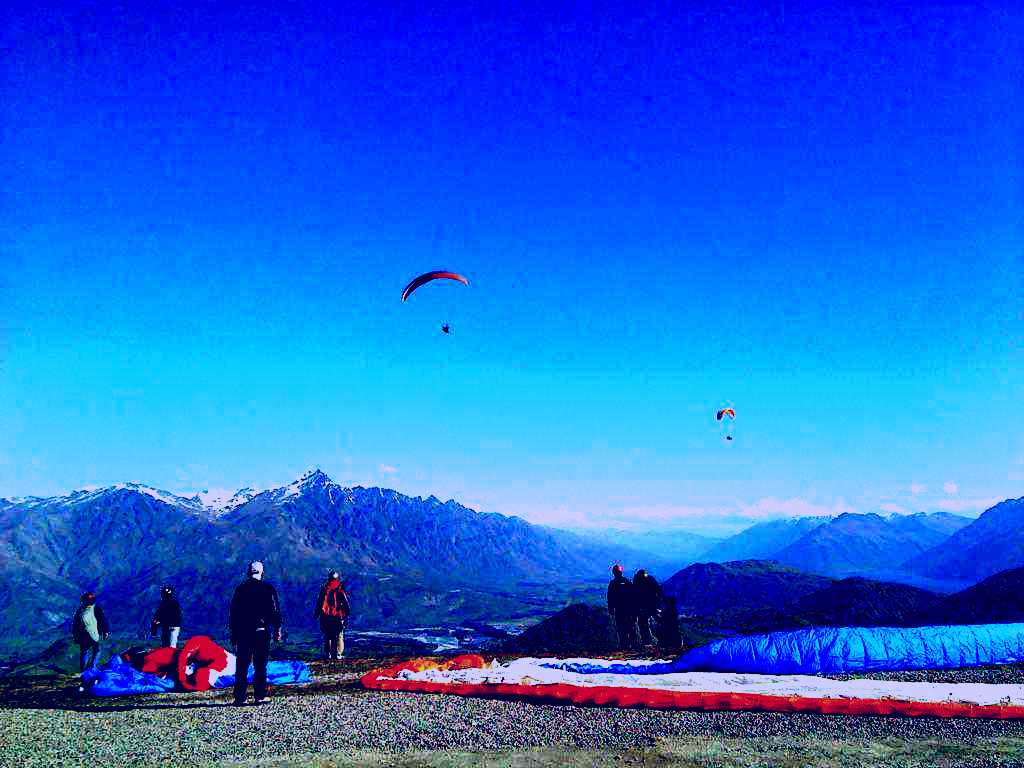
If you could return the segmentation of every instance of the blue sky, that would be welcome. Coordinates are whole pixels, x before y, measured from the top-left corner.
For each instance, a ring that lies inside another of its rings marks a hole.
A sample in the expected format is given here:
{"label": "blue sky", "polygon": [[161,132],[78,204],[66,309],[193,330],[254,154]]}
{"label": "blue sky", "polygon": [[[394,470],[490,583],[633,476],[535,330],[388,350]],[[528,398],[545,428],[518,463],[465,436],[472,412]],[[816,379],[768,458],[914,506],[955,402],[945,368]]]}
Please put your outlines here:
{"label": "blue sky", "polygon": [[[968,9],[693,11],[608,6],[587,15],[521,5],[517,11],[318,8],[101,12],[86,4],[41,10],[14,7],[0,27],[0,102],[5,113],[0,165],[7,170],[0,200],[0,495],[45,494],[133,479],[175,491],[281,485],[317,465],[341,483],[377,484],[546,522],[574,525],[678,526],[713,533],[784,514],[948,509],[974,515],[993,499],[1024,495],[1022,144],[1022,15],[1011,6]],[[443,266],[466,273],[472,285],[429,284],[402,305],[400,290],[414,274]],[[733,442],[726,442],[713,413],[725,404],[737,408]]]}

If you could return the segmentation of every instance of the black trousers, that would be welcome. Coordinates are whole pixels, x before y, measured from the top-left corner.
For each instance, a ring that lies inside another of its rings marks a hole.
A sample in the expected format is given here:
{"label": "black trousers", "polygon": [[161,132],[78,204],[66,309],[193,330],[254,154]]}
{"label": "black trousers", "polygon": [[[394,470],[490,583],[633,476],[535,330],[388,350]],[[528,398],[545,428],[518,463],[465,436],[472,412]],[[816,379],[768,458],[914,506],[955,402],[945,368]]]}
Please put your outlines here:
{"label": "black trousers", "polygon": [[248,668],[251,662],[254,668],[253,683],[254,696],[258,700],[266,697],[267,681],[267,664],[269,656],[271,637],[271,631],[258,631],[249,635],[237,638],[236,674],[234,688],[234,699],[238,704],[246,700]]}
{"label": "black trousers", "polygon": [[637,632],[637,623],[635,615],[620,612],[616,612],[615,617],[615,622],[620,650],[632,649],[638,647]]}
{"label": "black trousers", "polygon": [[80,660],[80,672],[84,672],[86,669],[96,666],[100,652],[100,642],[88,640],[86,644],[79,646],[80,652],[79,656]]}
{"label": "black trousers", "polygon": [[638,613],[637,620],[641,645],[649,645],[654,643],[654,637],[651,628],[651,622],[655,615],[653,611],[642,611]]}

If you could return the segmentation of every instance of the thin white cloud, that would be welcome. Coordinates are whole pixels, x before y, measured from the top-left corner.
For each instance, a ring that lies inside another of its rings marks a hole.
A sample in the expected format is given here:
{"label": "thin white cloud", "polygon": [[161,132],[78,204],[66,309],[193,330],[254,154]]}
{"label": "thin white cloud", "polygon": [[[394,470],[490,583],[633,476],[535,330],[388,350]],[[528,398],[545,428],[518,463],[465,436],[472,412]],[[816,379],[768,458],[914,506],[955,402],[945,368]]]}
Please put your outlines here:
{"label": "thin white cloud", "polygon": [[682,529],[700,533],[731,534],[756,523],[785,518],[831,516],[857,511],[843,500],[830,504],[821,504],[797,497],[785,499],[766,497],[751,503],[737,502],[733,505],[712,507],[665,504],[624,506],[620,508],[595,511],[571,509],[563,506],[537,514],[520,515],[533,521],[556,526],[599,529],[620,528],[629,530],[656,529]]}
{"label": "thin white cloud", "polygon": [[949,495],[956,495],[958,492],[958,486],[955,482],[951,481],[947,481],[942,486],[945,493]]}
{"label": "thin white cloud", "polygon": [[398,468],[392,465],[385,464],[381,464],[378,469],[381,474],[386,475],[393,475],[398,473]]}
{"label": "thin white cloud", "polygon": [[955,513],[980,513],[990,508],[1002,500],[998,498],[978,498],[974,499],[954,498],[938,500],[935,505],[939,510]]}
{"label": "thin white cloud", "polygon": [[738,503],[738,514],[757,520],[766,520],[793,517],[835,516],[843,513],[856,512],[856,510],[841,499],[830,505],[819,504],[797,497],[786,499],[780,499],[773,497],[766,497],[752,504]]}
{"label": "thin white cloud", "polygon": [[879,508],[883,511],[893,513],[903,514],[907,512],[906,508],[898,504],[890,502],[879,504]]}
{"label": "thin white cloud", "polygon": [[911,494],[916,496],[924,493],[928,488],[924,485],[916,482],[912,482],[909,487],[909,490]]}

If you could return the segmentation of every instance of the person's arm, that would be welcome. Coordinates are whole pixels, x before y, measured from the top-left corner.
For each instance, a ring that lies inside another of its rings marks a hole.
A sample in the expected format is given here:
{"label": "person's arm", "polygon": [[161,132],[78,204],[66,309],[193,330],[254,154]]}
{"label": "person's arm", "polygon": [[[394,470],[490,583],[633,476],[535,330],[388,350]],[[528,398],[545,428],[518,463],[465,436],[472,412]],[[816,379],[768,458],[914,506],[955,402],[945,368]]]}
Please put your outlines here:
{"label": "person's arm", "polygon": [[270,587],[269,596],[271,604],[270,623],[274,630],[275,639],[279,641],[282,639],[282,616],[277,590],[271,585],[267,585]]}
{"label": "person's arm", "polygon": [[607,592],[607,603],[609,615],[610,614],[614,615],[614,603],[613,599],[614,593],[614,585],[615,585],[614,581],[609,584]]}
{"label": "person's arm", "polygon": [[313,619],[318,619],[321,615],[323,603],[327,591],[327,587],[325,584],[320,590],[313,614]]}
{"label": "person's arm", "polygon": [[94,610],[97,620],[97,628],[99,633],[104,639],[108,637],[110,633],[110,628],[104,613],[99,605],[96,605]]}
{"label": "person's arm", "polygon": [[237,640],[240,635],[241,612],[240,597],[240,588],[236,588],[231,602],[229,614],[229,631],[232,645],[236,644]]}

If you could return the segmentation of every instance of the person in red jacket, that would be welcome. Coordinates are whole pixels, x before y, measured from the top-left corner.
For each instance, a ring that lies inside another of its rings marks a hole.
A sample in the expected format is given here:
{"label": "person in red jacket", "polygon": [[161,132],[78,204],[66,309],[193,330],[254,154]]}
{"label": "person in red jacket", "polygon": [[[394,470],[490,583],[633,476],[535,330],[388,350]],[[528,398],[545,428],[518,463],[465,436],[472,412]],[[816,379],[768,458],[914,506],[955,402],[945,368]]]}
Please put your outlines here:
{"label": "person in red jacket", "polygon": [[320,591],[314,611],[314,618],[319,620],[320,629],[324,637],[324,652],[327,659],[340,660],[344,651],[344,631],[350,608],[348,597],[340,580],[339,572],[331,570],[327,581]]}

